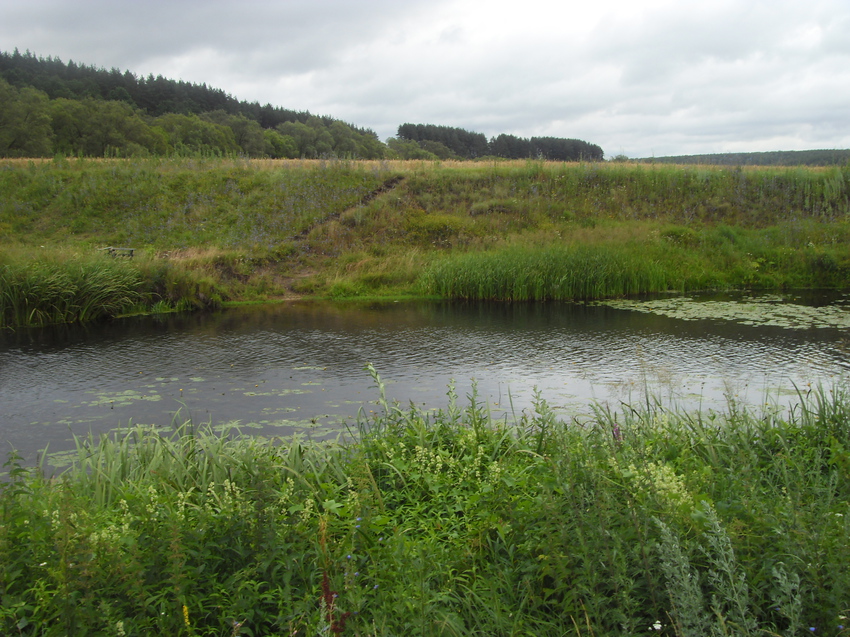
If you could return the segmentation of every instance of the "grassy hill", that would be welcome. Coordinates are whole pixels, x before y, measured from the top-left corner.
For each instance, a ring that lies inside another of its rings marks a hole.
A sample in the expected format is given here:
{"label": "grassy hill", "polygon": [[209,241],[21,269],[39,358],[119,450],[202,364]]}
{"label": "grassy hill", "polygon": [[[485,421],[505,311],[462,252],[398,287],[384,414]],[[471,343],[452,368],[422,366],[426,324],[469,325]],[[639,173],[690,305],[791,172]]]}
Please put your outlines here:
{"label": "grassy hill", "polygon": [[[654,292],[737,288],[846,287],[850,279],[849,168],[725,168],[627,164],[516,162],[475,163],[216,160],[64,160],[33,162],[8,160],[0,164],[0,258],[9,298],[24,294],[25,285],[12,276],[44,278],[44,272],[33,274],[35,263],[59,268],[85,261],[97,268],[119,266],[98,250],[106,246],[135,247],[137,258],[120,266],[136,273],[134,307],[214,304],[225,301],[307,295],[342,297],[416,295],[513,300],[536,299],[584,299]],[[35,299],[15,310],[30,314],[38,293],[26,293]]]}

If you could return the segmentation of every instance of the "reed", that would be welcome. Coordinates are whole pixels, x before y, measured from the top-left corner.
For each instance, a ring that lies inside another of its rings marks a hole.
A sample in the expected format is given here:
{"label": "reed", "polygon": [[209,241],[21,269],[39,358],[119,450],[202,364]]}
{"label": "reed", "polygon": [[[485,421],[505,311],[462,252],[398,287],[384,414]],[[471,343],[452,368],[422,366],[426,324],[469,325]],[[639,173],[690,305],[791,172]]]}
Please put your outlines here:
{"label": "reed", "polygon": [[35,326],[64,322],[88,321],[117,315],[133,308],[142,300],[141,279],[137,270],[131,266],[113,260],[101,259],[74,259],[66,261],[44,260],[0,264],[0,327]]}
{"label": "reed", "polygon": [[518,301],[535,300],[584,300],[671,290],[679,281],[653,261],[637,257],[633,252],[619,247],[603,246],[559,246],[539,249],[514,247],[499,251],[468,253],[437,261],[423,275],[425,289],[430,293],[451,298]]}

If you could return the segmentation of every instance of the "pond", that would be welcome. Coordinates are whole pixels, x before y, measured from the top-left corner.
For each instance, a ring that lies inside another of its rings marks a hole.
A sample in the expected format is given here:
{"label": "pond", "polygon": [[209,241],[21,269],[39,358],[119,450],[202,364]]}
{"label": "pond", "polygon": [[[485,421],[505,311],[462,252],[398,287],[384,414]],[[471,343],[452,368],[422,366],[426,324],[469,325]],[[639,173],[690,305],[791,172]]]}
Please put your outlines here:
{"label": "pond", "polygon": [[[723,410],[729,400],[748,403],[793,401],[797,391],[822,383],[827,388],[843,381],[850,366],[850,309],[844,296],[808,298],[792,297],[755,299],[717,296],[665,302],[593,304],[547,303],[508,304],[439,302],[343,303],[298,302],[227,309],[216,313],[130,318],[103,324],[0,332],[0,438],[5,454],[14,447],[30,460],[49,443],[49,464],[60,465],[75,436],[119,431],[137,423],[167,428],[187,420],[269,437],[298,433],[316,440],[334,436],[355,423],[358,412],[376,410],[377,391],[364,366],[371,362],[386,383],[388,398],[431,408],[444,407],[452,380],[463,403],[474,389],[495,415],[511,419],[532,408],[536,390],[560,415],[586,414],[594,401],[616,407],[645,400],[647,394],[671,406]],[[759,320],[753,305],[810,318],[798,321]],[[684,306],[701,309],[688,314]]]}

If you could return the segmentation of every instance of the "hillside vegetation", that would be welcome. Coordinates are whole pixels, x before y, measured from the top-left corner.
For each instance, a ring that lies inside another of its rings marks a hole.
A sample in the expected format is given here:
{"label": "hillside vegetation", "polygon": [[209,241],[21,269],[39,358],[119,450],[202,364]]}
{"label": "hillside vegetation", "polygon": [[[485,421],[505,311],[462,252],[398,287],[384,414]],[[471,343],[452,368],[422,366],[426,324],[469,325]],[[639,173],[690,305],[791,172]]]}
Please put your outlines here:
{"label": "hillside vegetation", "polygon": [[[23,317],[45,316],[34,323],[69,320],[39,309],[44,298],[52,298],[49,308],[81,304],[69,291],[68,278],[89,282],[97,279],[69,274],[64,268],[107,268],[123,282],[119,312],[158,307],[200,307],[225,301],[308,295],[339,297],[419,295],[474,299],[587,299],[655,292],[740,288],[761,289],[847,287],[850,280],[849,169],[732,169],[621,164],[368,162],[329,161],[61,160],[38,162],[10,161],[0,164],[0,258],[5,324],[20,323]],[[137,256],[129,263],[105,256],[103,246],[135,247]],[[59,281],[46,293],[35,284],[46,279]],[[114,268],[133,270],[131,281]]]}

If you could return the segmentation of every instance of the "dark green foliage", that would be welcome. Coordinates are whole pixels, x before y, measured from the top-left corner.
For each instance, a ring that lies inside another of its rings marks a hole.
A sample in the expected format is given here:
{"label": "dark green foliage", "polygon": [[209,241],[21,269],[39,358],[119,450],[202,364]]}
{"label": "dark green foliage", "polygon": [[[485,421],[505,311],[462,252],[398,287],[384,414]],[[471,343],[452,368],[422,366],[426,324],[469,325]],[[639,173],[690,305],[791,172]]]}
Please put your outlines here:
{"label": "dark green foliage", "polygon": [[536,159],[552,161],[600,161],[604,158],[602,149],[598,146],[580,140],[549,137],[533,137],[529,139],[521,138],[511,135],[502,134],[489,140],[489,153],[495,156],[510,159]]}
{"label": "dark green foliage", "polygon": [[286,122],[277,126],[275,130],[282,136],[291,140],[296,149],[295,156],[308,159],[333,157],[375,159],[383,157],[384,147],[373,133],[358,131],[341,122],[332,122],[329,127],[321,118],[311,116],[304,122]]}
{"label": "dark green foliage", "polygon": [[[449,158],[442,149],[444,148],[459,158],[472,159],[488,156],[509,159],[534,159],[554,161],[601,161],[604,153],[600,147],[580,140],[549,137],[518,138],[512,135],[501,134],[488,141],[484,135],[453,127],[406,123],[398,127],[398,139],[417,143],[422,150],[432,153],[441,159]],[[401,155],[405,158],[415,159],[419,157]]]}
{"label": "dark green foliage", "polygon": [[438,159],[437,155],[427,150],[417,142],[411,140],[407,140],[395,138],[389,138],[387,141],[388,148],[392,151],[394,157],[405,160],[432,160],[436,161]]}
{"label": "dark green foliage", "polygon": [[16,50],[12,53],[0,52],[0,76],[15,86],[31,86],[47,94],[51,98],[118,100],[141,109],[148,115],[157,116],[169,113],[198,114],[220,110],[232,115],[243,114],[260,123],[263,128],[272,128],[286,121],[306,121],[310,114],[254,103],[240,102],[220,89],[156,76],[138,77],[129,71],[109,70],[70,61],[66,64],[56,57],[41,58],[28,51],[22,54]]}
{"label": "dark green foliage", "polygon": [[465,158],[474,158],[487,155],[489,151],[487,140],[483,134],[467,131],[461,128],[423,124],[413,124],[407,123],[398,126],[398,137],[405,140],[419,142],[429,141],[438,142],[460,157]]}
{"label": "dark green foliage", "polygon": [[[155,155],[245,156],[280,158],[354,158],[377,159],[383,157],[385,148],[373,131],[352,126],[330,117],[317,117],[308,113],[238,101],[219,89],[151,76],[139,78],[129,72],[109,71],[52,58],[39,58],[29,52],[21,54],[16,50],[13,54],[0,52],[0,157],[44,157],[56,154],[93,157]],[[311,141],[302,143],[287,127],[291,125],[302,126],[311,131]],[[322,143],[314,143],[319,135]]]}
{"label": "dark green foliage", "polygon": [[48,102],[43,94],[31,88],[24,87],[18,90],[0,78],[0,156],[9,157],[24,157],[43,156],[51,151],[51,129]]}
{"label": "dark green foliage", "polygon": [[[160,116],[154,122],[154,127],[165,132],[169,146],[174,149],[175,154],[193,156],[230,156],[238,153],[240,149],[233,130],[226,126],[195,115],[187,115],[172,113]],[[278,155],[276,147],[270,154]]]}
{"label": "dark green foliage", "polygon": [[91,99],[77,100],[60,98],[50,102],[51,127],[53,132],[52,153],[69,156],[103,157],[116,156],[145,156],[166,154],[169,148],[167,138],[156,129],[151,127],[132,107],[122,102]]}

